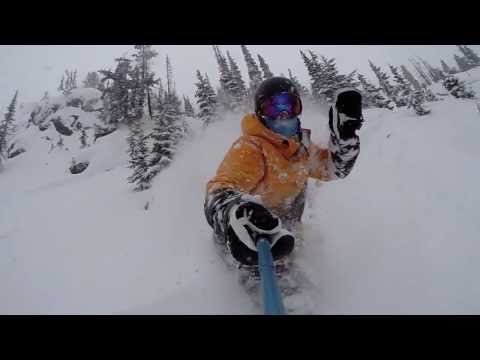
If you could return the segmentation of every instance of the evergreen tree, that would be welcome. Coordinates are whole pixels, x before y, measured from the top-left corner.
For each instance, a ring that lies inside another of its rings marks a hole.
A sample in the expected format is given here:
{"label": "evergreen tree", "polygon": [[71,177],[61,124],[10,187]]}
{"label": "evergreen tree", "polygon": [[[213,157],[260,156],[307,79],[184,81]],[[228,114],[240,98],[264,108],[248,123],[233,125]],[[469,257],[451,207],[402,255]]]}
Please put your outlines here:
{"label": "evergreen tree", "polygon": [[455,53],[454,58],[458,66],[459,72],[463,72],[469,70],[470,68],[469,64],[468,63],[464,57],[461,57],[456,54]]}
{"label": "evergreen tree", "polygon": [[480,66],[480,57],[474,51],[474,50],[465,45],[464,46],[464,50],[466,55],[465,55],[470,61],[473,65],[474,66]]}
{"label": "evergreen tree", "polygon": [[451,75],[444,79],[444,80],[442,84],[455,98],[465,98],[470,99],[475,98],[475,94],[473,90],[469,89],[467,89],[465,84],[464,82],[459,80],[456,76],[452,75]]}
{"label": "evergreen tree", "polygon": [[319,93],[329,102],[333,102],[334,100],[335,94],[339,89],[348,87],[355,88],[358,86],[358,83],[353,79],[356,74],[356,70],[347,75],[339,74],[336,63],[334,58],[329,59],[321,55],[322,63],[322,78],[322,88]]}
{"label": "evergreen tree", "polygon": [[97,72],[88,72],[84,81],[83,82],[83,87],[86,88],[93,88],[98,89],[98,88],[100,84],[100,78]]}
{"label": "evergreen tree", "polygon": [[175,130],[169,122],[168,123],[170,117],[166,115],[170,108],[170,104],[166,104],[164,110],[161,114],[157,114],[154,119],[155,125],[151,137],[154,141],[151,158],[149,162],[149,167],[148,176],[150,182],[158,173],[169,165],[173,159],[175,148],[175,143],[174,134]]}
{"label": "evergreen tree", "polygon": [[64,92],[65,84],[65,77],[63,74],[59,85],[57,89],[58,91],[62,93]]}
{"label": "evergreen tree", "polygon": [[159,79],[158,84],[158,89],[156,97],[155,96],[156,102],[156,109],[158,113],[161,113],[163,110],[163,106],[165,99],[165,91],[162,84],[161,79]]}
{"label": "evergreen tree", "polygon": [[18,94],[18,89],[14,95],[9,105],[5,114],[3,120],[0,124],[0,166],[2,162],[2,158],[6,158],[6,155],[8,147],[8,141],[9,137],[13,136],[16,130],[15,123],[15,116]]}
{"label": "evergreen tree", "polygon": [[442,58],[441,63],[442,69],[445,74],[453,74],[455,73],[454,69],[450,68]]}
{"label": "evergreen tree", "polygon": [[131,80],[132,71],[131,70],[131,60],[126,58],[118,58],[114,60],[118,63],[114,72],[107,70],[102,70],[98,71],[104,76],[101,80],[102,83],[108,81],[112,82],[110,86],[106,86],[101,97],[104,99],[104,108],[102,116],[107,124],[117,125],[124,122],[129,122],[135,118],[137,114],[132,109],[131,101],[139,97],[131,96],[130,92],[132,88],[132,83],[136,82]]}
{"label": "evergreen tree", "polygon": [[150,181],[161,171],[171,163],[175,154],[178,145],[185,134],[185,125],[181,122],[183,121],[174,102],[170,99],[165,102],[163,112],[154,117],[155,126],[150,137],[154,140],[151,158],[149,162],[148,181]]}
{"label": "evergreen tree", "polygon": [[132,173],[127,179],[129,183],[135,184],[134,191],[142,191],[147,189],[150,187],[150,183],[148,175],[148,162],[147,164],[148,148],[146,138],[143,130],[141,121],[134,121],[129,124],[130,133],[127,138],[129,159],[129,164],[128,168],[132,169]]}
{"label": "evergreen tree", "polygon": [[229,93],[231,94],[233,101],[233,109],[237,108],[245,104],[247,92],[244,81],[243,81],[240,69],[239,68],[235,61],[227,50],[227,56],[229,63],[230,70],[231,76],[231,80],[229,86]]}
{"label": "evergreen tree", "polygon": [[480,58],[472,49],[465,45],[457,45],[457,46],[464,56],[463,58],[465,62],[465,63],[468,67],[467,71],[468,70],[472,68],[480,65]]}
{"label": "evergreen tree", "polygon": [[212,87],[207,76],[203,77],[198,69],[197,72],[197,76],[198,82],[195,84],[197,88],[195,95],[199,109],[198,117],[206,127],[214,120],[215,116],[217,103],[216,102],[216,96],[215,92]]}
{"label": "evergreen tree", "polygon": [[330,59],[323,56],[319,59],[318,55],[309,50],[310,59],[303,51],[300,51],[303,60],[307,68],[311,81],[312,94],[313,98],[322,102],[333,102],[336,91],[342,88],[349,87],[355,88],[359,86],[359,83],[355,80],[356,70],[347,75],[340,74],[337,68],[334,58]]}
{"label": "evergreen tree", "polygon": [[396,84],[394,88],[395,89],[394,93],[396,98],[395,103],[400,107],[408,105],[408,99],[412,91],[411,86],[403,76],[399,73],[398,68],[392,65],[388,65],[394,77],[394,80]]}
{"label": "evergreen tree", "polygon": [[145,110],[145,106],[146,92],[142,86],[141,73],[141,69],[136,66],[132,68],[128,74],[129,81],[127,90],[128,94],[128,109],[130,114],[129,121],[138,121],[144,118]]}
{"label": "evergreen tree", "polygon": [[423,92],[425,101],[430,102],[438,101],[439,100],[432,90],[427,86],[424,84],[422,87]]}
{"label": "evergreen tree", "polygon": [[288,69],[289,78],[295,86],[297,89],[299,93],[301,98],[308,98],[309,96],[309,92],[307,88],[301,84],[297,78],[293,75],[291,69]]}
{"label": "evergreen tree", "polygon": [[58,89],[62,94],[66,96],[70,95],[71,91],[76,88],[78,87],[77,82],[77,70],[73,71],[65,70],[65,72],[64,76],[62,76],[61,82],[58,88]]}
{"label": "evergreen tree", "polygon": [[384,72],[383,72],[379,66],[375,66],[372,61],[369,60],[369,63],[372,70],[376,76],[379,82],[379,84],[382,89],[387,96],[389,98],[394,102],[396,106],[400,106],[399,105],[396,101],[395,94],[395,89],[392,85],[389,80],[389,76]]}
{"label": "evergreen tree", "polygon": [[408,106],[408,108],[412,108],[417,115],[421,116],[429,114],[431,110],[425,108],[423,105],[425,101],[424,96],[424,94],[422,90],[415,90],[411,95],[409,99]]}
{"label": "evergreen tree", "polygon": [[358,74],[358,79],[360,83],[362,89],[363,99],[363,104],[365,107],[369,107],[386,108],[393,111],[394,106],[391,100],[387,98],[382,94],[382,90],[380,87],[376,87],[367,80],[362,74]]}
{"label": "evergreen tree", "polygon": [[414,59],[409,59],[409,60],[415,69],[417,73],[424,82],[425,83],[429,86],[432,85],[432,82],[429,77],[422,68],[421,64],[417,61]]}
{"label": "evergreen tree", "polygon": [[421,86],[417,79],[411,73],[404,65],[402,65],[400,66],[402,73],[403,77],[412,85],[415,90],[417,90],[421,89]]}
{"label": "evergreen tree", "polygon": [[245,60],[250,81],[248,95],[253,99],[256,90],[262,81],[262,74],[257,64],[249,51],[245,45],[241,45],[241,47]]}
{"label": "evergreen tree", "polygon": [[[135,45],[134,47],[136,52],[133,55],[135,63],[134,70],[137,74],[137,82],[135,86],[137,90],[136,93],[137,98],[136,105],[143,110],[143,106],[146,101],[149,117],[152,118],[153,114],[151,98],[152,87],[159,82],[154,78],[155,74],[151,69],[151,65],[152,59],[158,55],[156,51],[152,49],[152,45]],[[141,110],[136,110],[138,114]]]}
{"label": "evergreen tree", "polygon": [[187,126],[180,110],[181,102],[175,91],[173,79],[173,74],[170,62],[167,56],[167,89],[164,95],[162,107],[162,111],[158,114],[154,116],[155,126],[149,137],[153,139],[153,146],[151,155],[148,161],[148,171],[146,176],[149,183],[161,171],[170,164],[173,159],[179,143],[185,136],[188,130]]}
{"label": "evergreen tree", "polygon": [[194,110],[189,98],[184,96],[183,95],[184,108],[184,112],[186,116],[193,117],[195,116]]}
{"label": "evergreen tree", "polygon": [[164,95],[164,108],[166,104],[170,104],[177,117],[181,116],[181,101],[176,93],[175,84],[173,76],[173,69],[170,61],[168,55],[166,59],[167,79],[167,89]]}
{"label": "evergreen tree", "polygon": [[310,58],[302,51],[300,49],[300,53],[303,60],[310,78],[310,82],[312,97],[317,100],[321,100],[321,92],[323,88],[323,77],[322,68],[319,61],[318,56],[314,53],[310,51]]}
{"label": "evergreen tree", "polygon": [[232,94],[230,93],[232,78],[232,74],[225,57],[221,52],[218,46],[213,46],[217,62],[219,69],[219,74],[221,93],[222,97],[218,99],[220,105],[229,110],[233,108],[232,102],[233,104]]}
{"label": "evergreen tree", "polygon": [[428,73],[433,82],[437,82],[442,80],[443,74],[442,70],[439,69],[434,67],[424,59],[423,58],[419,58],[422,63],[427,70]]}
{"label": "evergreen tree", "polygon": [[266,79],[273,77],[274,75],[270,70],[268,65],[265,60],[261,55],[257,55],[259,60],[260,68],[262,69],[263,73],[263,78]]}

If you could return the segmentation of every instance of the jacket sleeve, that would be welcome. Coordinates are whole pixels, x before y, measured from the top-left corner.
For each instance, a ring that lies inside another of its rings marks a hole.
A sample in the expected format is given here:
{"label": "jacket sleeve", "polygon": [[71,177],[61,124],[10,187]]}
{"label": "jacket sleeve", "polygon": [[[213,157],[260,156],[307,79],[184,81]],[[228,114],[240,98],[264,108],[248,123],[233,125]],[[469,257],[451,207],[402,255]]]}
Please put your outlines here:
{"label": "jacket sleeve", "polygon": [[214,178],[208,182],[206,196],[204,206],[204,210],[207,221],[214,230],[216,236],[224,237],[226,236],[229,220],[229,211],[235,205],[241,203],[243,197],[256,187],[264,176],[265,163],[262,149],[254,143],[245,138],[241,138],[233,144],[220,165]]}
{"label": "jacket sleeve", "polygon": [[235,142],[230,149],[223,160],[218,169],[215,177],[208,182],[207,187],[207,193],[220,188],[226,188],[235,189],[241,192],[249,192],[255,188],[263,177],[265,166],[264,156],[261,148],[251,141],[242,137]]}
{"label": "jacket sleeve", "polygon": [[322,148],[312,143],[309,147],[309,155],[310,153],[309,162],[309,176],[323,181],[328,181],[332,180],[332,178],[328,168],[329,161],[331,161],[330,157],[331,157],[330,151],[328,149]]}
{"label": "jacket sleeve", "polygon": [[325,181],[328,181],[345,178],[351,171],[360,152],[360,141],[357,135],[348,139],[342,139],[338,137],[332,132],[330,138],[328,149],[321,148],[313,144],[310,145],[309,150],[310,155],[309,164],[309,176]]}

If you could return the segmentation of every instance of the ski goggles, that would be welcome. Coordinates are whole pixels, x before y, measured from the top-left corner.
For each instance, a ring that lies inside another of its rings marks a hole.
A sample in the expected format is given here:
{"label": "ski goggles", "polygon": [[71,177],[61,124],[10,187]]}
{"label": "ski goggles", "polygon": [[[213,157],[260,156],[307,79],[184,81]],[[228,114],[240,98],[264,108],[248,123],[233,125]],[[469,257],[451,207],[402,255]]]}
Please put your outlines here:
{"label": "ski goggles", "polygon": [[300,115],[302,111],[302,105],[301,101],[299,97],[290,93],[279,93],[281,94],[274,95],[267,98],[261,103],[260,107],[260,111],[261,115],[271,119],[277,119],[280,115],[284,115],[285,118],[291,118],[296,117]]}

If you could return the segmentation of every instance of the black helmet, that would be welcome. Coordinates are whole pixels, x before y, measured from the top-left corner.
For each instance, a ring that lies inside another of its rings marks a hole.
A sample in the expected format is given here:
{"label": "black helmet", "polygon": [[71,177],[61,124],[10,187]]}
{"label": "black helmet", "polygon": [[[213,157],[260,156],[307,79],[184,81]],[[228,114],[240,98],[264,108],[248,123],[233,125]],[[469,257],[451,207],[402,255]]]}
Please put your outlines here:
{"label": "black helmet", "polygon": [[267,98],[273,95],[285,92],[289,93],[297,97],[301,108],[301,102],[298,90],[290,79],[282,77],[272,77],[263,81],[259,86],[255,93],[254,99],[255,105],[255,112],[257,116],[261,117],[260,111],[260,107],[263,101]]}

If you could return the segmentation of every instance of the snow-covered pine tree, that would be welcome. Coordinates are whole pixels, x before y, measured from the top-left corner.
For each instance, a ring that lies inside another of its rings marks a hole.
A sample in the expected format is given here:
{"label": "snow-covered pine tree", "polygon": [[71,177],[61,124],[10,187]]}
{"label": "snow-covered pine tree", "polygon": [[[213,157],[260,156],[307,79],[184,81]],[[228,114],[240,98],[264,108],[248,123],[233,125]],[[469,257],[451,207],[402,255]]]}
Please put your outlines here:
{"label": "snow-covered pine tree", "polygon": [[3,120],[0,124],[0,166],[2,166],[2,162],[7,156],[8,143],[8,139],[13,136],[16,130],[15,121],[15,116],[18,94],[18,89],[14,95],[10,103],[4,116]]}
{"label": "snow-covered pine tree", "polygon": [[471,63],[475,66],[480,66],[480,58],[474,50],[465,45],[464,46],[464,50],[466,53],[466,57],[470,59]]}
{"label": "snow-covered pine tree", "polygon": [[130,68],[129,77],[128,98],[129,104],[128,106],[130,115],[129,117],[129,121],[134,121],[139,120],[144,118],[145,112],[145,102],[146,94],[141,84],[141,69],[137,67]]}
{"label": "snow-covered pine tree", "polygon": [[421,86],[419,82],[408,69],[405,65],[401,65],[400,67],[402,72],[403,77],[412,85],[415,90],[421,89]]}
{"label": "snow-covered pine tree", "polygon": [[100,82],[100,78],[97,72],[88,72],[83,82],[83,87],[86,88],[91,88],[98,89]]}
{"label": "snow-covered pine tree", "polygon": [[325,86],[324,80],[325,78],[323,65],[321,64],[317,54],[309,50],[310,58],[304,52],[300,50],[300,53],[308,72],[310,79],[310,83],[312,98],[317,101],[324,102],[326,101],[323,95],[323,90]]}
{"label": "snow-covered pine tree", "polygon": [[383,92],[380,87],[376,87],[367,80],[364,75],[358,74],[357,76],[360,83],[362,89],[363,99],[363,106],[367,107],[386,108],[393,111],[394,106],[389,98],[385,97],[382,93]]}
{"label": "snow-covered pine tree", "polygon": [[147,181],[150,183],[153,178],[161,171],[170,164],[173,159],[179,143],[186,135],[188,131],[187,125],[182,115],[181,108],[181,102],[176,93],[174,88],[173,73],[170,62],[167,56],[167,89],[164,95],[162,107],[162,111],[158,114],[154,116],[155,127],[149,137],[153,139],[153,146],[148,165]]}
{"label": "snow-covered pine tree", "polygon": [[288,69],[289,78],[295,86],[299,92],[301,98],[308,98],[310,94],[309,93],[308,89],[303,85],[300,83],[296,76],[293,75],[291,69]]}
{"label": "snow-covered pine tree", "polygon": [[221,52],[218,46],[214,45],[213,47],[219,69],[219,77],[221,92],[219,92],[222,96],[217,99],[220,106],[227,110],[231,110],[233,107],[233,103],[232,94],[230,94],[230,85],[232,81],[232,74],[227,61],[225,57]]}
{"label": "snow-covered pine tree", "polygon": [[160,114],[156,114],[154,118],[155,126],[150,136],[154,141],[151,156],[148,165],[149,165],[148,176],[150,182],[158,173],[169,165],[173,159],[175,148],[174,130],[169,122],[169,116],[165,115],[170,111],[171,104],[165,103],[164,111]]}
{"label": "snow-covered pine tree", "polygon": [[147,141],[143,128],[143,121],[145,117],[145,113],[144,109],[146,104],[149,117],[152,118],[153,112],[150,95],[153,87],[157,82],[154,78],[154,74],[150,69],[150,60],[158,54],[152,49],[150,45],[135,45],[135,52],[133,56],[134,64],[132,68],[130,59],[121,59],[117,68],[115,74],[107,74],[113,81],[111,96],[112,100],[124,99],[124,117],[129,125],[130,133],[127,139],[129,146],[129,167],[133,172],[128,179],[129,183],[135,184],[135,191],[141,191],[149,188],[151,179],[148,156],[149,152]]}
{"label": "snow-covered pine tree", "polygon": [[74,89],[78,87],[77,76],[77,71],[76,69],[73,73],[71,81],[71,88]]}
{"label": "snow-covered pine tree", "polygon": [[423,84],[422,87],[423,92],[425,101],[430,102],[438,101],[439,100],[438,98],[430,88],[425,84]]}
{"label": "snow-covered pine tree", "polygon": [[450,68],[442,58],[441,63],[442,69],[445,74],[453,74],[455,73],[454,69]]}
{"label": "snow-covered pine tree", "polygon": [[155,100],[155,108],[158,113],[161,113],[163,110],[163,105],[165,97],[165,92],[161,79],[158,79],[158,88],[157,93],[154,98]]}
{"label": "snow-covered pine tree", "polygon": [[60,81],[60,83],[57,89],[57,90],[63,94],[65,86],[65,77],[63,74],[62,77]]}
{"label": "snow-covered pine tree", "polygon": [[128,182],[135,185],[134,190],[137,191],[142,191],[148,189],[150,186],[150,180],[148,176],[149,169],[147,160],[148,152],[148,148],[141,121],[133,121],[128,124],[130,132],[127,138],[128,147],[129,163],[128,168],[132,170],[132,174],[127,179]]}
{"label": "snow-covered pine tree", "polygon": [[396,101],[395,96],[395,89],[392,85],[389,80],[389,76],[384,72],[382,70],[380,66],[375,66],[373,62],[369,60],[369,64],[372,70],[376,76],[379,82],[379,84],[382,89],[387,96],[389,98],[394,102],[396,106],[400,106],[399,105]]}
{"label": "snow-covered pine tree", "polygon": [[336,91],[339,89],[347,87],[356,87],[357,85],[352,80],[356,72],[355,71],[347,75],[343,75],[339,74],[334,57],[329,59],[324,56],[321,56],[323,72],[322,77],[323,75],[323,85],[319,95],[323,95],[327,102],[333,102]]}
{"label": "snow-covered pine tree", "polygon": [[234,109],[240,108],[246,104],[246,100],[247,92],[246,88],[245,83],[242,78],[241,72],[237,64],[228,51],[227,52],[227,56],[229,64],[231,75],[231,81],[229,85],[229,91],[231,95],[233,100],[233,105],[232,103]]}
{"label": "snow-covered pine tree", "polygon": [[231,109],[230,105],[231,103],[231,98],[225,91],[221,86],[217,86],[215,93],[216,93],[216,101],[218,109],[219,114]]}
{"label": "snow-covered pine tree", "polygon": [[164,104],[170,104],[172,109],[174,110],[177,118],[180,118],[182,113],[181,110],[181,101],[176,93],[175,84],[173,76],[173,68],[170,61],[168,55],[166,58],[167,80],[167,89],[164,95]]}
{"label": "snow-covered pine tree", "polygon": [[430,78],[427,73],[423,70],[421,64],[416,60],[412,58],[410,59],[409,60],[411,64],[412,64],[415,70],[420,77],[423,81],[425,83],[429,86],[432,85],[432,82]]}
{"label": "snow-covered pine tree", "polygon": [[311,81],[312,97],[316,100],[322,102],[333,102],[335,93],[338,89],[348,87],[357,88],[360,84],[355,80],[356,70],[346,75],[340,74],[337,68],[334,58],[330,59],[323,56],[319,59],[318,55],[312,51],[308,50],[310,58],[301,50],[300,53],[307,69]]}
{"label": "snow-covered pine tree", "polygon": [[131,67],[131,60],[126,58],[118,58],[114,60],[118,63],[114,72],[107,70],[102,70],[98,71],[104,76],[101,80],[102,84],[108,81],[112,82],[110,86],[106,86],[101,97],[104,99],[104,106],[102,114],[105,123],[116,126],[120,123],[125,123],[132,119],[135,115],[132,111],[130,91],[132,87],[132,82],[129,76],[132,74]]}
{"label": "snow-covered pine tree", "polygon": [[335,59],[332,58],[328,59],[324,56],[321,56],[322,66],[323,72],[322,77],[323,75],[323,85],[320,91],[320,95],[325,98],[327,102],[332,102],[334,99],[334,94],[336,90],[340,87],[337,81],[338,73],[335,64]]}
{"label": "snow-covered pine tree", "polygon": [[411,86],[403,76],[399,73],[398,68],[392,65],[388,65],[393,75],[395,84],[394,89],[395,96],[396,98],[395,103],[400,107],[406,106],[408,104],[408,100],[412,91]]}
{"label": "snow-covered pine tree", "polygon": [[461,57],[456,54],[454,54],[454,58],[458,66],[459,70],[459,72],[463,72],[469,70],[470,68],[469,64],[468,63],[464,57]]}
{"label": "snow-covered pine tree", "polygon": [[135,95],[139,98],[136,102],[137,106],[141,107],[146,101],[149,117],[152,119],[153,113],[151,97],[152,87],[159,82],[155,79],[155,75],[151,68],[152,59],[159,54],[152,48],[152,45],[134,45],[135,52],[133,55],[135,65],[134,68],[138,74],[138,81],[136,85],[137,90]]}
{"label": "snow-covered pine tree", "polygon": [[419,59],[427,70],[428,73],[433,82],[438,82],[442,80],[443,73],[442,70],[438,69],[434,67],[424,59],[423,58],[419,58]]}
{"label": "snow-covered pine tree", "polygon": [[471,99],[475,98],[475,94],[473,90],[467,88],[464,81],[460,81],[455,75],[450,75],[444,79],[442,85],[456,98],[464,98]]}
{"label": "snow-covered pine tree", "polygon": [[259,85],[262,81],[262,74],[257,64],[248,49],[245,45],[241,45],[242,52],[244,56],[246,64],[250,82],[248,92],[248,96],[253,100],[255,92]]}
{"label": "snow-covered pine tree", "polygon": [[372,95],[373,85],[368,82],[364,75],[360,74],[357,74],[357,77],[360,83],[360,89],[362,93],[362,107],[366,108],[370,108],[375,107],[374,97]]}
{"label": "snow-covered pine tree", "polygon": [[408,108],[412,108],[417,115],[421,116],[429,114],[432,110],[427,109],[423,106],[425,101],[424,94],[425,93],[421,90],[416,90],[411,93],[408,104]]}
{"label": "snow-covered pine tree", "polygon": [[259,65],[263,72],[263,78],[266,79],[273,77],[274,75],[271,71],[268,64],[267,64],[265,60],[262,56],[258,54]]}
{"label": "snow-covered pine tree", "polygon": [[65,72],[64,76],[62,76],[62,79],[59,87],[58,90],[62,92],[62,94],[66,96],[70,95],[71,91],[76,88],[78,87],[77,82],[77,70],[73,71],[69,71],[68,68]]}
{"label": "snow-covered pine tree", "polygon": [[211,85],[207,76],[203,77],[198,69],[197,71],[197,76],[198,82],[195,84],[197,88],[195,95],[199,109],[198,118],[203,122],[204,126],[208,126],[212,122],[214,121],[216,109],[216,95],[214,90]]}
{"label": "snow-covered pine tree", "polygon": [[195,117],[195,113],[189,97],[187,97],[183,96],[184,110],[185,115],[191,117]]}
{"label": "snow-covered pine tree", "polygon": [[150,136],[154,140],[151,156],[149,161],[148,180],[149,182],[161,171],[170,164],[173,159],[179,143],[185,135],[185,129],[182,123],[183,120],[176,106],[176,101],[172,100],[171,96],[167,96],[164,106],[164,110],[161,114],[157,114],[154,119],[155,123],[155,126]]}
{"label": "snow-covered pine tree", "polygon": [[480,66],[480,58],[472,49],[465,45],[457,45],[457,46],[462,53],[463,53],[465,62],[469,68],[470,69],[477,66]]}

